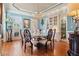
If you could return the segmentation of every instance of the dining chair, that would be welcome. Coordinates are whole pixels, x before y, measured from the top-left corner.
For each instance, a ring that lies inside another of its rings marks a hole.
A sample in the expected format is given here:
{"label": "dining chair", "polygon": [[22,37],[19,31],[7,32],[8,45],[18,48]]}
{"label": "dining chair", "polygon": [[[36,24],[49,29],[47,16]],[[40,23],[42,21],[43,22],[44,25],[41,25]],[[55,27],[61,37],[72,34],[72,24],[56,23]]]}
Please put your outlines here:
{"label": "dining chair", "polygon": [[23,33],[21,29],[20,31],[21,41],[23,47]]}
{"label": "dining chair", "polygon": [[[49,29],[48,34],[46,37],[44,37],[44,39],[41,38],[40,39],[38,38],[38,44],[37,44],[37,48],[42,48],[42,47],[46,49],[46,53],[48,48],[48,43],[50,41],[50,46],[52,47],[52,44],[53,44],[53,48],[54,48],[54,38],[55,38],[55,34],[56,34],[56,29],[53,29],[53,30],[52,29]],[[53,42],[53,43],[52,43]]]}
{"label": "dining chair", "polygon": [[47,37],[47,41],[45,45],[46,47],[47,50],[48,48],[47,46],[48,44],[49,41],[50,43],[51,48],[53,43],[53,51],[54,49],[54,40],[56,32],[56,29],[51,30],[53,29],[49,29]]}
{"label": "dining chair", "polygon": [[30,31],[27,29],[25,29],[23,35],[24,33],[24,51],[26,51],[26,43],[30,43],[31,44],[30,48],[31,46],[31,53],[33,49],[33,42],[32,44],[31,39],[32,39]]}

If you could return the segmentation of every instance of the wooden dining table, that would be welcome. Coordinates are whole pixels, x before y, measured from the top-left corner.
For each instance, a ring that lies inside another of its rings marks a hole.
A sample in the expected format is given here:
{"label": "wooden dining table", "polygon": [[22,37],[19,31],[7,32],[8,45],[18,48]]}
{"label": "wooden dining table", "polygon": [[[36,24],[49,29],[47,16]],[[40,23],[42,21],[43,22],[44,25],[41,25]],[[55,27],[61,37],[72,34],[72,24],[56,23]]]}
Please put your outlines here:
{"label": "wooden dining table", "polygon": [[[44,48],[46,44],[47,40],[47,36],[43,36],[37,35],[39,36],[33,36],[32,42],[34,46],[36,46],[38,49],[37,45],[40,44],[41,45],[40,48],[44,47],[42,48]],[[53,45],[52,44],[53,51],[54,49],[54,41],[51,40],[51,41]]]}
{"label": "wooden dining table", "polygon": [[32,41],[33,45],[37,45],[37,43],[45,44],[47,40],[46,37],[47,36],[42,36],[38,35],[40,36],[34,36]]}

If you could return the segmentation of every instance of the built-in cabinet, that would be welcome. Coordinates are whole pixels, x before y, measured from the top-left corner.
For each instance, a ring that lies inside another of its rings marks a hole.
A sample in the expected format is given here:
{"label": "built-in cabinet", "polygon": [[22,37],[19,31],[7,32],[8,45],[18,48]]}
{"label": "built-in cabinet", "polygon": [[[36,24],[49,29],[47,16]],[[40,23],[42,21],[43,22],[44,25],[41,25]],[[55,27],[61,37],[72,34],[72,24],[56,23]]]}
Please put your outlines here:
{"label": "built-in cabinet", "polygon": [[59,15],[54,13],[50,16],[49,16],[47,24],[47,30],[52,29],[56,29],[56,33],[55,38],[57,40],[59,40],[60,37],[59,32]]}
{"label": "built-in cabinet", "polygon": [[51,29],[49,28],[53,29],[53,27],[57,26],[57,16],[51,16],[53,17],[49,17],[47,24],[47,29]]}
{"label": "built-in cabinet", "polygon": [[54,10],[54,12],[52,11],[49,15],[48,21],[47,24],[47,29],[53,28],[51,29],[55,28],[56,30],[56,39],[59,39],[57,40],[62,39],[66,39],[66,29],[67,25],[66,27],[67,20],[66,22],[67,18],[67,14],[66,16],[67,10],[67,8],[65,7],[62,8],[57,10]]}

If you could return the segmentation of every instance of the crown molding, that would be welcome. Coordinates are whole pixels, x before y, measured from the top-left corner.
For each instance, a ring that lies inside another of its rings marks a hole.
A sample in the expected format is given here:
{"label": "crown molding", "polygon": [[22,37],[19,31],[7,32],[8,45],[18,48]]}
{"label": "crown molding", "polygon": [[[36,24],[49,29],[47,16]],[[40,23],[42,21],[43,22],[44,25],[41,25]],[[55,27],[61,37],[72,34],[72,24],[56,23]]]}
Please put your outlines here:
{"label": "crown molding", "polygon": [[18,10],[24,12],[30,13],[34,14],[34,12],[30,11],[26,11],[19,8],[14,4],[16,3],[13,3],[12,6]]}
{"label": "crown molding", "polygon": [[[65,5],[62,3],[58,3],[54,5],[53,4],[46,8],[40,11],[40,13],[44,13],[54,8],[57,8],[57,6]],[[12,6],[16,8],[18,10],[24,12],[35,14],[36,12],[29,11],[25,10],[27,11],[20,9],[22,8],[18,8],[15,4],[14,2],[12,5]],[[37,11],[37,13],[38,13],[38,12]]]}

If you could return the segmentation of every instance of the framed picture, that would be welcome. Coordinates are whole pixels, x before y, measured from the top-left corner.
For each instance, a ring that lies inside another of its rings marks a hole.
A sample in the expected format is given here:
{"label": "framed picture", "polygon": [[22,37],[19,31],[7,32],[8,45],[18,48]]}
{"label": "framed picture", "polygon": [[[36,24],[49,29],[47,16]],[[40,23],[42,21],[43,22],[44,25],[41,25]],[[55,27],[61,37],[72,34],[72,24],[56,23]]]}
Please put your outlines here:
{"label": "framed picture", "polygon": [[25,27],[29,28],[30,26],[30,19],[24,19],[23,24],[24,22],[24,29]]}

